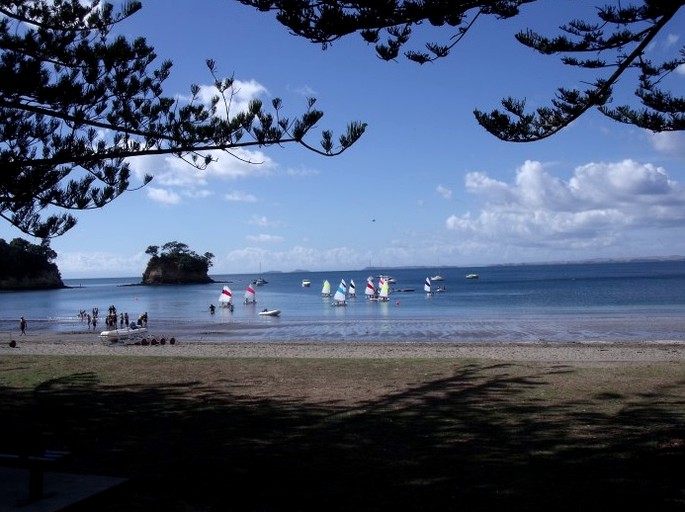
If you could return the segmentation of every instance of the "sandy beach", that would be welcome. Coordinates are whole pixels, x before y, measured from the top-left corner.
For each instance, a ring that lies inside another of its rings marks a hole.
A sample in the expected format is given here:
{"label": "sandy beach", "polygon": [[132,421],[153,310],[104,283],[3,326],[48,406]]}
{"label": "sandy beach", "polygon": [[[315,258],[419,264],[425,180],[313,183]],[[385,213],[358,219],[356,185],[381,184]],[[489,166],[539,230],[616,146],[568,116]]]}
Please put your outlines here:
{"label": "sandy beach", "polygon": [[17,343],[13,349],[6,340],[0,346],[0,355],[95,355],[217,358],[362,358],[366,359],[413,358],[441,358],[578,363],[600,363],[685,361],[685,343],[681,341],[601,342],[578,343],[548,342],[525,343],[505,342],[406,342],[356,343],[342,341],[274,342],[250,342],[230,341],[219,343],[211,343],[189,339],[176,340],[174,344],[138,345],[130,341],[112,342],[102,340],[91,332],[70,332],[66,333],[30,333],[26,336],[11,336]]}

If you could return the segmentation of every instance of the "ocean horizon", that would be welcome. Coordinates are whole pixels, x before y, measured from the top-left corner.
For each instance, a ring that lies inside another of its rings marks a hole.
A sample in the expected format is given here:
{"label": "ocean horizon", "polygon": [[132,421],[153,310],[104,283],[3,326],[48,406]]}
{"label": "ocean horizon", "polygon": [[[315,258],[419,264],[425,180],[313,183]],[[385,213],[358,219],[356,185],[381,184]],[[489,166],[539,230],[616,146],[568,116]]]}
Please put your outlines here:
{"label": "ocean horizon", "polygon": [[[140,286],[140,277],[65,279],[66,289],[0,293],[0,332],[8,338],[18,333],[19,316],[27,317],[29,337],[45,332],[80,332],[88,330],[78,311],[89,313],[98,308],[102,319],[111,305],[134,321],[141,313],[149,313],[149,335],[210,342],[235,341],[299,341],[410,342],[433,341],[456,342],[582,342],[605,341],[684,340],[685,323],[685,260],[508,265],[482,267],[396,268],[382,270],[394,278],[388,303],[369,301],[364,298],[365,282],[372,272],[375,283],[381,270],[265,272],[262,276],[268,283],[255,287],[257,304],[242,304],[245,288],[258,276],[253,274],[223,274],[210,276],[214,284]],[[348,298],[346,306],[332,307],[332,298],[321,297],[323,281],[328,280],[334,293],[341,280],[356,285],[357,298]],[[218,307],[212,315],[209,305],[217,306],[223,285],[229,286],[233,295],[234,311]],[[445,280],[432,282],[433,289],[443,286],[447,290],[427,295],[423,290],[425,279],[439,273]],[[264,317],[257,314],[264,308],[281,310],[280,317]],[[101,319],[92,342],[99,341],[98,333],[106,327]],[[301,285],[304,278],[311,281],[309,288]],[[466,279],[467,274],[478,274],[478,279]]]}

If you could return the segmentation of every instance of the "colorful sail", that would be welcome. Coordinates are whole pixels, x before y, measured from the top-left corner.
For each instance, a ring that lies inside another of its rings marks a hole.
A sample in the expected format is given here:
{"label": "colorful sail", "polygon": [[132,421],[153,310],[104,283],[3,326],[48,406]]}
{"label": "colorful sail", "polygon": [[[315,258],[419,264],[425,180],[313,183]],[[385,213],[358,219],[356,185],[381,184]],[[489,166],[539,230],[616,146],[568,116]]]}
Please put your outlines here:
{"label": "colorful sail", "polygon": [[335,302],[334,301],[334,305],[344,305],[346,300],[346,284],[344,278],[339,285],[338,289],[337,289],[333,298]]}
{"label": "colorful sail", "polygon": [[382,301],[388,301],[390,292],[388,282],[384,280],[381,285],[379,295],[379,299]]}
{"label": "colorful sail", "polygon": [[365,291],[365,296],[368,298],[375,298],[376,296],[376,289],[373,283],[373,278],[369,277],[366,284]]}
{"label": "colorful sail", "polygon": [[321,293],[322,297],[330,297],[331,293],[331,288],[330,284],[328,280],[325,280],[323,284],[322,291]]}
{"label": "colorful sail", "polygon": [[256,294],[252,284],[248,284],[245,294],[244,298],[244,302],[245,304],[256,303]]}
{"label": "colorful sail", "polygon": [[221,294],[219,298],[219,302],[220,306],[224,307],[228,307],[232,302],[232,293],[229,287],[228,286],[224,286],[222,290]]}

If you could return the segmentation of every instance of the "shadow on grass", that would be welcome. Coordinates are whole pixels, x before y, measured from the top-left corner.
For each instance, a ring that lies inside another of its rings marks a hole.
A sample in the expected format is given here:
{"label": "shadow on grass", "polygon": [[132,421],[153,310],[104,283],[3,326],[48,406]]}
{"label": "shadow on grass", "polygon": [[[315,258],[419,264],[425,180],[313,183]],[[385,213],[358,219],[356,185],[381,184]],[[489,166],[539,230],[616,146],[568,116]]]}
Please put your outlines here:
{"label": "shadow on grass", "polygon": [[[260,398],[199,379],[166,385],[134,385],[110,386],[102,384],[96,372],[77,373],[45,381],[33,390],[0,389],[4,439],[22,432],[72,450],[67,470],[130,477],[129,483],[74,507],[70,511],[159,511],[422,510],[589,510],[646,507],[650,510],[685,510],[685,460],[683,416],[685,382],[655,394],[624,395],[600,392],[584,403],[536,398],[536,390],[543,390],[551,373],[574,371],[564,367],[531,370],[529,374],[511,376],[504,365],[458,365],[450,377],[435,379],[361,403],[310,403],[290,397]],[[622,405],[609,415],[597,404],[619,400]]]}

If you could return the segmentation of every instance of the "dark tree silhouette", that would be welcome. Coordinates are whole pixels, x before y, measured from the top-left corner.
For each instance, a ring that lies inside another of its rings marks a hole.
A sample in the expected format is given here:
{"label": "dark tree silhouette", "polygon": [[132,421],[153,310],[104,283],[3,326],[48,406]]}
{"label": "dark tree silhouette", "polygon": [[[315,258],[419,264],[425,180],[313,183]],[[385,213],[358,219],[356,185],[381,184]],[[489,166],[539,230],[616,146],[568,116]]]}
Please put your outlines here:
{"label": "dark tree silhouette", "polygon": [[[560,87],[550,105],[527,113],[525,101],[509,98],[502,100],[502,110],[494,110],[488,113],[475,109],[474,113],[478,122],[490,133],[505,141],[526,142],[540,140],[555,134],[594,107],[616,121],[655,131],[682,131],[685,127],[685,97],[674,95],[665,88],[668,76],[685,63],[685,47],[675,48],[670,59],[659,62],[646,58],[646,49],[674,18],[685,4],[683,0],[635,0],[631,3],[617,0],[598,8],[594,20],[571,20],[560,28],[561,35],[546,37],[532,30],[525,30],[515,36],[519,42],[545,55],[559,55],[564,64],[596,71],[596,78],[583,90]],[[523,15],[519,8],[536,0],[389,0],[377,1],[263,0],[238,0],[263,11],[275,11],[277,20],[296,34],[326,47],[333,42],[352,33],[359,33],[364,40],[374,46],[377,54],[382,60],[395,60],[412,39],[412,29],[427,22],[434,26],[436,32],[443,26],[449,26],[450,38],[447,44],[428,42],[419,50],[414,49],[404,50],[404,57],[421,65],[446,57],[468,31],[473,29],[479,17],[488,16],[504,19]],[[628,83],[632,77],[636,80],[634,105],[611,105],[613,89],[622,77]]]}
{"label": "dark tree silhouette", "polygon": [[[146,155],[173,154],[201,169],[212,163],[208,151],[221,150],[232,156],[235,149],[296,143],[321,155],[336,156],[352,145],[364,132],[365,124],[355,122],[348,125],[346,132],[335,140],[331,131],[324,130],[319,145],[313,145],[306,139],[324,113],[314,108],[315,99],[309,99],[304,113],[294,118],[283,117],[281,100],[274,99],[269,109],[255,99],[245,111],[231,112],[231,101],[236,92],[233,78],[219,78],[214,60],[206,61],[217,94],[207,103],[200,101],[198,85],[191,85],[191,100],[184,101],[164,96],[162,85],[171,72],[172,63],[166,60],[153,69],[156,54],[142,37],[131,40],[110,35],[114,26],[136,13],[141,7],[141,1],[125,2],[118,12],[109,4],[96,1],[84,6],[79,0],[2,0],[0,6],[0,215],[25,233],[44,239],[61,235],[77,222],[69,210],[99,209],[130,189],[131,158]],[[147,184],[152,177],[146,176],[140,186]]]}

